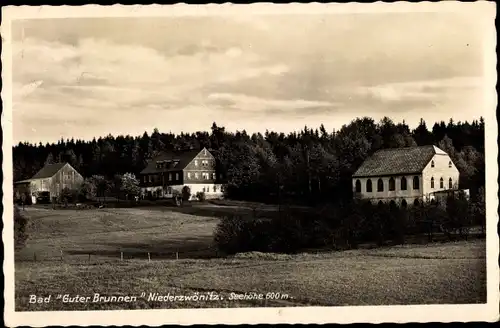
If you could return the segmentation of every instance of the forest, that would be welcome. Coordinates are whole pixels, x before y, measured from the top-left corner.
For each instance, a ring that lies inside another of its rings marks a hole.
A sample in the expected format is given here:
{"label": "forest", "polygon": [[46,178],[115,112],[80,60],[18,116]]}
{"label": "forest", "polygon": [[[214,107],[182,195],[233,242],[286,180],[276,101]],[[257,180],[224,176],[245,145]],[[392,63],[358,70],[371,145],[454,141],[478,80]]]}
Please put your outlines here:
{"label": "forest", "polygon": [[327,131],[323,124],[316,128],[304,127],[301,131],[288,133],[273,131],[249,134],[245,130],[230,132],[214,122],[210,131],[177,134],[160,132],[156,128],[150,135],[146,132],[141,136],[114,136],[110,135],[89,141],[69,139],[47,144],[19,143],[13,147],[14,181],[28,179],[47,163],[68,162],[85,177],[100,176],[112,182],[119,176],[127,173],[138,174],[145,166],[148,159],[165,150],[207,147],[216,158],[217,170],[224,175],[227,183],[227,198],[256,201],[288,203],[329,202],[352,198],[351,175],[368,156],[379,149],[434,144],[449,153],[460,172],[459,188],[470,189],[472,198],[485,183],[484,130],[484,118],[468,122],[440,121],[429,125],[422,119],[416,128],[412,129],[404,122],[395,122],[387,117],[377,122],[368,116],[353,120],[336,131]]}

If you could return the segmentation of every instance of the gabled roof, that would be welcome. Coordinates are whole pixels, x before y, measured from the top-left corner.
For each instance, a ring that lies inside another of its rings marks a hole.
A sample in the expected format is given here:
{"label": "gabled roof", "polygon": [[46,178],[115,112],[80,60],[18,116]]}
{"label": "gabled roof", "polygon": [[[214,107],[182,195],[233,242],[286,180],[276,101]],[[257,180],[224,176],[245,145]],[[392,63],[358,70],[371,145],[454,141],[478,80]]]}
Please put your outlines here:
{"label": "gabled roof", "polygon": [[48,164],[46,165],[34,175],[31,179],[36,179],[49,178],[53,176],[63,167],[68,163],[56,163],[54,164]]}
{"label": "gabled roof", "polygon": [[435,154],[439,154],[446,155],[446,153],[437,147],[432,145],[427,146],[411,147],[384,149],[378,151],[364,161],[363,163],[353,175],[355,177],[385,176],[390,175],[415,174],[421,173],[426,166]]}
{"label": "gabled roof", "polygon": [[[191,150],[177,151],[163,152],[158,156],[149,161],[147,167],[139,174],[147,174],[173,171],[177,171],[185,169],[188,164],[203,150],[193,150],[189,149]],[[157,168],[157,162],[163,162],[165,166],[162,168]]]}

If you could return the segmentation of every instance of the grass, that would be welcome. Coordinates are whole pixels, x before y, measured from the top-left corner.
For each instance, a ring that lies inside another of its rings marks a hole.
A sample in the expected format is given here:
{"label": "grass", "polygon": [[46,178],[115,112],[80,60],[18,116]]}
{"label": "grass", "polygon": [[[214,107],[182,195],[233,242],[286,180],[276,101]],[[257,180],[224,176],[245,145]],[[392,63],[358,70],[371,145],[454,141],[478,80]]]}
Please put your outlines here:
{"label": "grass", "polygon": [[[486,301],[485,240],[477,240],[440,244],[418,245],[294,255],[253,253],[242,254],[229,258],[216,258],[213,249],[208,249],[212,244],[212,232],[218,220],[214,217],[189,214],[166,208],[152,208],[84,210],[64,210],[58,211],[30,208],[26,212],[33,222],[27,247],[16,255],[16,311],[134,309],[204,307],[293,306],[319,305],[324,306],[359,305],[432,304],[480,303]],[[126,303],[64,303],[55,298],[60,294],[92,296],[95,292],[104,296],[137,295],[137,301]],[[149,293],[184,295],[204,295],[212,291],[223,298],[218,300],[163,302],[147,301]],[[267,293],[272,292],[287,296],[277,300],[229,300],[231,293]],[[29,304],[30,294],[45,297],[52,294],[52,301],[47,304]],[[175,260],[175,251],[180,251],[179,260]],[[120,255],[123,250],[126,258],[121,262]],[[147,251],[153,260],[147,261]],[[33,262],[33,254],[37,254],[37,260]]]}

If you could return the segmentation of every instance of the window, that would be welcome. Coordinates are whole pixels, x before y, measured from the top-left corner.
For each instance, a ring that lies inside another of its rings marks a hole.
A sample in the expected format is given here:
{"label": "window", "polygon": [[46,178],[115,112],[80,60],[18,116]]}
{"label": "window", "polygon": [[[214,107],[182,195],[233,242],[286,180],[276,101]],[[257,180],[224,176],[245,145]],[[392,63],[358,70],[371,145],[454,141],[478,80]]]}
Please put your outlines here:
{"label": "window", "polygon": [[202,192],[205,192],[205,187],[203,187],[202,190]]}
{"label": "window", "polygon": [[395,180],[392,176],[389,180],[389,191],[394,191],[395,189]]}
{"label": "window", "polygon": [[407,190],[407,181],[405,177],[402,177],[401,180],[401,190]]}
{"label": "window", "polygon": [[434,179],[432,176],[431,181],[431,187],[433,190],[434,186]]}
{"label": "window", "polygon": [[198,160],[195,160],[194,163],[195,166],[198,166]]}
{"label": "window", "polygon": [[212,175],[212,179],[215,180],[216,178],[216,173],[213,173]]}
{"label": "window", "polygon": [[148,176],[149,183],[153,182],[152,181],[152,176],[150,176],[152,175]]}
{"label": "window", "polygon": [[213,192],[216,192],[217,191],[217,187],[215,184],[213,187]]}
{"label": "window", "polygon": [[360,180],[356,180],[355,187],[356,192],[359,193],[361,192],[361,184]]}
{"label": "window", "polygon": [[171,181],[172,181],[172,173],[169,173],[168,176],[168,180]]}
{"label": "window", "polygon": [[209,178],[209,173],[208,172],[204,172],[203,171],[202,176],[205,180],[208,180]]}
{"label": "window", "polygon": [[434,168],[435,166],[435,165],[434,161],[431,161],[431,167]]}
{"label": "window", "polygon": [[453,187],[453,185],[452,178],[449,178],[449,189],[452,189]]}
{"label": "window", "polygon": [[147,176],[144,176],[143,179],[144,183],[148,182],[147,181]]}
{"label": "window", "polygon": [[383,181],[382,179],[378,179],[377,186],[377,190],[378,192],[382,192],[384,189]]}
{"label": "window", "polygon": [[197,172],[195,172],[195,179],[198,179],[199,177],[199,173]]}
{"label": "window", "polygon": [[190,179],[191,179],[191,172],[188,172],[187,174],[187,178]]}
{"label": "window", "polygon": [[444,179],[442,178],[440,178],[440,188],[444,188]]}
{"label": "window", "polygon": [[448,166],[450,168],[452,168],[452,163],[453,162],[449,161]]}
{"label": "window", "polygon": [[401,206],[404,208],[408,207],[407,206],[407,202],[404,198],[401,202]]}
{"label": "window", "polygon": [[418,176],[414,176],[413,181],[413,189],[415,190],[419,190],[419,178]]}
{"label": "window", "polygon": [[368,179],[366,185],[366,191],[368,192],[372,192],[372,183],[371,179]]}
{"label": "window", "polygon": [[179,179],[179,173],[175,173],[175,180],[178,181]]}

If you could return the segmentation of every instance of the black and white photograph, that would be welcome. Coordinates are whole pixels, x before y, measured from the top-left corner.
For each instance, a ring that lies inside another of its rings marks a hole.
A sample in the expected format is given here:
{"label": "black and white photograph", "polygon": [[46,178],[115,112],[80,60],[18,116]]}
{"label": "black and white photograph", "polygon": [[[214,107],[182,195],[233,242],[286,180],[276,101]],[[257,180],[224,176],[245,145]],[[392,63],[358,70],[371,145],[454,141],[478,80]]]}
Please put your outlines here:
{"label": "black and white photograph", "polygon": [[489,2],[446,2],[429,3],[196,5],[17,7],[2,7],[2,98],[5,309],[5,324],[26,326],[109,324],[118,325],[205,324],[496,321],[499,317],[497,120],[495,3]]}

